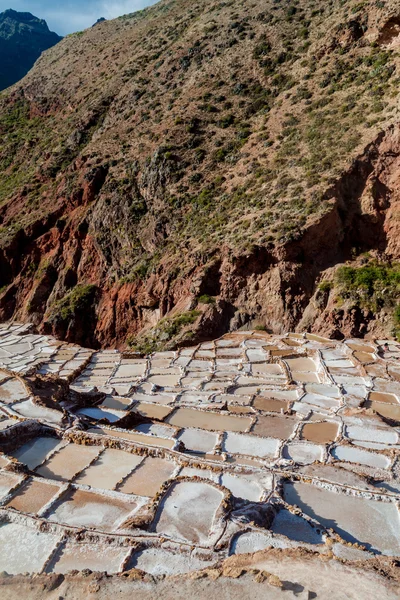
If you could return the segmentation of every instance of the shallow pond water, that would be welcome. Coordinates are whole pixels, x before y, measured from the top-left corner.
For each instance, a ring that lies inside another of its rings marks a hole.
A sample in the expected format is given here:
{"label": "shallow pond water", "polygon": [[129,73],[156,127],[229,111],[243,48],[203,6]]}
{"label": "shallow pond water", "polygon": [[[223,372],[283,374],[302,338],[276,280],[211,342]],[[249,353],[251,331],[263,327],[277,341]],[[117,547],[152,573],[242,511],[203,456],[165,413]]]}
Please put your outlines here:
{"label": "shallow pond water", "polygon": [[312,373],[317,371],[317,366],[315,362],[311,358],[303,357],[297,358],[286,358],[286,362],[293,373],[294,372],[307,372]]}
{"label": "shallow pond water", "polygon": [[140,402],[134,406],[133,411],[138,413],[144,416],[154,419],[162,420],[166,418],[171,412],[173,409],[159,404],[151,403]]}
{"label": "shallow pond water", "polygon": [[258,416],[255,424],[252,429],[252,432],[263,437],[270,437],[282,439],[287,439],[292,435],[297,424],[295,420],[283,417],[276,417]]}
{"label": "shallow pond water", "polygon": [[105,435],[140,444],[168,448],[172,449],[175,444],[175,440],[159,438],[155,436],[138,433],[133,433],[129,431],[114,430],[112,429],[96,427],[88,430],[88,432],[97,435]]}
{"label": "shallow pond water", "polygon": [[111,409],[119,411],[123,411],[127,409],[132,403],[132,399],[128,398],[112,396],[107,396],[101,405],[101,409]]}
{"label": "shallow pond water", "polygon": [[376,402],[394,404],[399,404],[397,398],[394,394],[372,391],[369,395],[368,400],[371,402]]}
{"label": "shallow pond water", "polygon": [[11,473],[6,473],[0,472],[0,499],[7,495],[21,480],[21,477]]}
{"label": "shallow pond water", "polygon": [[259,396],[254,399],[252,404],[254,408],[261,411],[270,412],[275,412],[279,413],[288,411],[289,405],[289,401],[277,400],[267,398],[265,397]]}

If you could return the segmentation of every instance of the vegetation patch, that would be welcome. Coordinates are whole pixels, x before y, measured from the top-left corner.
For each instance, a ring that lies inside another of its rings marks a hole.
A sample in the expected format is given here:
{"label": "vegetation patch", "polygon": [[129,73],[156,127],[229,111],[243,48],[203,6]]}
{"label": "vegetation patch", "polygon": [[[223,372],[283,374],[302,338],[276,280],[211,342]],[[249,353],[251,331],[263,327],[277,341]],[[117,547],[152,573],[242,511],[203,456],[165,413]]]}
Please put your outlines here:
{"label": "vegetation patch", "polygon": [[400,333],[400,263],[389,264],[376,262],[371,262],[370,264],[359,267],[344,266],[339,268],[335,278],[340,299],[349,301],[356,306],[370,310],[374,313],[378,313],[383,309],[387,310],[393,317],[395,328],[395,334],[399,339]]}
{"label": "vegetation patch", "polygon": [[[134,338],[130,338],[126,341],[132,349],[141,354],[146,355],[173,346],[172,340],[182,333],[182,330],[195,322],[197,318],[201,315],[201,311],[193,310],[170,317],[163,318],[153,329],[142,335]],[[185,339],[190,339],[190,331],[185,332]]]}
{"label": "vegetation patch", "polygon": [[84,312],[92,307],[97,288],[95,285],[87,284],[79,284],[70,292],[54,304],[51,310],[51,320],[58,321],[69,321],[73,320],[77,312]]}
{"label": "vegetation patch", "polygon": [[197,298],[197,302],[200,304],[215,304],[216,301],[214,297],[207,294],[203,294]]}

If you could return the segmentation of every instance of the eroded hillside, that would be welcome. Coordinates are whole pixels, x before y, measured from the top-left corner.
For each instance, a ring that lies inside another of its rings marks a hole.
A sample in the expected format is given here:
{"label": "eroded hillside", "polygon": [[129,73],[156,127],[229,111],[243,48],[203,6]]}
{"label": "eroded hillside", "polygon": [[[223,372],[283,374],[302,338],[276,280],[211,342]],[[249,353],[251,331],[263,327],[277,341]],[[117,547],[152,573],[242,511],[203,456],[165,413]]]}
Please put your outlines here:
{"label": "eroded hillside", "polygon": [[46,53],[23,81],[0,97],[0,245],[1,285],[0,318],[31,320],[43,331],[93,347],[132,342],[145,351],[177,341],[214,336],[251,322],[277,332],[299,327],[333,336],[395,333],[396,280],[392,294],[370,309],[346,297],[330,283],[318,288],[321,281],[334,282],[336,266],[348,260],[361,267],[367,261],[389,263],[400,258],[398,227],[399,161],[398,97],[399,75],[400,13],[397,2],[271,2],[224,2],[183,0],[167,2],[71,36]]}

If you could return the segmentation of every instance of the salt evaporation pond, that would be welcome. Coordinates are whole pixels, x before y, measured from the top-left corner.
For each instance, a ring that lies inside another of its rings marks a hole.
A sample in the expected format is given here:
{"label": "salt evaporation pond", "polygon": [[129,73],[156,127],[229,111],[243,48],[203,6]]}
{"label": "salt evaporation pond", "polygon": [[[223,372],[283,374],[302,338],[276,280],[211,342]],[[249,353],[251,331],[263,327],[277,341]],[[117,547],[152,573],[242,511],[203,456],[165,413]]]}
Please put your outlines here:
{"label": "salt evaporation pond", "polygon": [[186,408],[178,408],[172,415],[167,418],[167,422],[178,427],[192,427],[215,431],[244,431],[250,427],[253,421],[249,418],[243,417],[242,418],[210,412],[202,412],[194,409]]}
{"label": "salt evaporation pond", "polygon": [[301,439],[307,440],[311,442],[326,444],[333,442],[336,439],[338,431],[338,423],[327,422],[307,423],[303,426],[301,432]]}
{"label": "salt evaporation pond", "polygon": [[230,554],[243,554],[256,552],[267,548],[272,546],[271,539],[271,535],[266,534],[258,531],[251,531],[239,535],[234,538],[231,547]]}
{"label": "salt evaporation pond", "polygon": [[292,460],[296,463],[301,464],[310,464],[316,461],[322,461],[323,455],[323,449],[322,447],[304,443],[292,443],[285,446],[283,452],[283,457]]}
{"label": "salt evaporation pond", "polygon": [[18,491],[6,505],[21,512],[29,514],[37,514],[44,506],[48,504],[53,497],[58,493],[60,489],[58,486],[49,484],[38,480],[30,480],[21,488]]}
{"label": "salt evaporation pond", "polygon": [[28,393],[25,387],[20,380],[16,379],[12,379],[0,384],[0,402],[3,402],[7,404],[11,404],[19,401],[28,397]]}
{"label": "salt evaporation pond", "polygon": [[269,437],[282,439],[286,439],[292,435],[297,424],[297,421],[293,419],[281,417],[267,417],[259,416],[255,424],[252,429],[252,432],[263,437]]}
{"label": "salt evaporation pond", "polygon": [[243,435],[236,433],[228,432],[225,436],[223,444],[223,448],[225,452],[264,457],[274,457],[277,453],[279,445],[279,440],[276,439],[260,438],[248,435]]}
{"label": "salt evaporation pond", "polygon": [[28,527],[17,523],[7,523],[0,525],[0,571],[4,571],[10,574],[29,573],[37,573],[41,571],[60,537],[49,533],[41,533],[37,529]]}
{"label": "salt evaporation pond", "polygon": [[32,470],[41,465],[48,455],[62,448],[66,443],[56,438],[46,437],[38,437],[26,443],[16,450],[10,453],[10,455],[15,457],[19,461],[27,466],[27,467]]}
{"label": "salt evaporation pond", "polygon": [[[394,418],[399,410],[399,369],[374,341],[368,350],[353,350],[343,342],[302,335],[279,336],[243,331],[196,347],[149,355],[144,359],[114,351],[86,351],[63,346],[55,350],[50,339],[38,342],[37,357],[48,354],[38,367],[42,373],[53,373],[72,382],[71,390],[86,393],[97,386],[104,396],[100,403],[65,404],[58,413],[29,400],[28,390],[14,378],[8,387],[0,372],[0,462],[4,521],[25,526],[16,536],[19,544],[26,529],[36,535],[55,536],[44,552],[37,546],[40,559],[33,569],[56,573],[85,569],[115,573],[135,567],[155,575],[179,575],[219,563],[233,552],[250,552],[270,547],[282,549],[313,548],[327,558],[337,556],[367,560],[371,554],[336,540],[358,541],[377,553],[400,556],[400,530],[397,500],[399,484],[396,454],[400,442],[395,424],[363,410],[368,407]],[[116,421],[130,412],[142,414],[152,420],[125,430]],[[9,355],[13,366],[21,370],[35,369],[30,354],[22,358]],[[16,474],[11,454],[37,472]],[[88,420],[108,416],[115,423],[88,427]],[[0,334],[17,346],[20,340],[1,326]],[[40,336],[20,336],[32,346]],[[28,423],[18,418],[18,411],[32,419],[37,423]],[[22,561],[10,569],[29,570]],[[282,490],[285,500],[299,509],[282,504]],[[38,439],[26,442],[37,431]],[[393,343],[392,354],[400,355]]]}
{"label": "salt evaporation pond", "polygon": [[346,431],[347,435],[351,438],[359,440],[388,444],[398,444],[398,435],[395,430],[390,431],[386,429],[371,428],[365,425],[346,425]]}
{"label": "salt evaporation pond", "polygon": [[214,449],[217,441],[217,434],[205,430],[190,428],[185,429],[179,434],[178,439],[185,444],[185,446],[188,450],[205,453],[210,452]]}
{"label": "salt evaporation pond", "polygon": [[106,531],[110,532],[116,530],[118,527],[138,505],[134,502],[126,502],[117,497],[111,497],[81,490],[70,490],[51,511],[49,516],[49,520],[68,525],[78,527],[95,528],[101,531]]}
{"label": "salt evaporation pond", "polygon": [[346,541],[364,545],[369,549],[388,555],[398,555],[400,551],[400,522],[398,509],[394,503],[373,500],[339,493],[331,492],[316,486],[296,482],[284,484],[284,500],[290,504],[298,506],[305,514],[321,523],[324,527],[333,529]]}
{"label": "salt evaporation pond", "polygon": [[292,540],[312,544],[319,544],[324,542],[321,532],[318,528],[313,527],[304,519],[297,515],[292,514],[289,510],[282,509],[277,514],[272,524],[271,529],[272,532],[283,535]]}
{"label": "salt evaporation pond", "polygon": [[223,499],[222,492],[209,484],[201,482],[180,482],[172,485],[167,495],[161,503],[157,516],[155,530],[158,533],[179,541],[195,543],[201,546],[207,546],[216,541],[218,533],[212,531],[215,515]]}
{"label": "salt evaporation pond", "polygon": [[19,414],[24,417],[31,419],[37,419],[51,424],[58,425],[61,423],[63,417],[63,413],[56,410],[50,409],[36,404],[30,399],[13,405],[13,409]]}
{"label": "salt evaporation pond", "polygon": [[77,543],[67,542],[57,552],[46,571],[53,573],[67,573],[74,570],[78,570],[89,569],[93,571],[106,572],[110,574],[119,572],[125,559],[126,559],[131,549],[124,547],[113,547],[109,545]]}
{"label": "salt evaporation pond", "polygon": [[262,494],[262,490],[257,483],[244,476],[237,476],[229,473],[225,473],[221,476],[220,483],[232,492],[234,496],[254,502],[258,502]]}
{"label": "salt evaporation pond", "polygon": [[101,448],[94,446],[83,446],[75,444],[69,444],[62,448],[35,471],[37,474],[43,477],[62,481],[65,480],[70,480],[77,474],[86,467],[99,455]]}
{"label": "salt evaporation pond", "polygon": [[140,569],[154,576],[166,575],[169,576],[182,574],[210,567],[216,561],[204,561],[197,558],[187,552],[177,551],[173,552],[158,548],[148,548],[133,555],[127,566],[127,569],[135,568]]}
{"label": "salt evaporation pond", "polygon": [[379,402],[367,400],[364,406],[373,410],[377,413],[383,416],[396,421],[400,421],[400,405],[396,404],[387,404],[383,402]]}
{"label": "salt evaporation pond", "polygon": [[21,481],[22,477],[9,473],[0,473],[0,499],[5,496]]}
{"label": "salt evaporation pond", "polygon": [[388,468],[391,463],[391,459],[382,454],[372,453],[350,446],[338,446],[332,450],[332,456],[338,460],[342,461],[346,461],[382,469]]}
{"label": "salt evaporation pond", "polygon": [[114,489],[119,481],[123,479],[136,467],[142,462],[143,457],[133,454],[114,449],[106,449],[98,458],[95,462],[83,471],[76,480],[77,483],[97,488],[102,488],[110,490]]}
{"label": "salt evaporation pond", "polygon": [[171,477],[176,468],[175,463],[158,457],[147,457],[134,471],[131,475],[129,475],[118,489],[118,491],[128,494],[132,494],[150,497],[154,496],[159,490],[163,483]]}

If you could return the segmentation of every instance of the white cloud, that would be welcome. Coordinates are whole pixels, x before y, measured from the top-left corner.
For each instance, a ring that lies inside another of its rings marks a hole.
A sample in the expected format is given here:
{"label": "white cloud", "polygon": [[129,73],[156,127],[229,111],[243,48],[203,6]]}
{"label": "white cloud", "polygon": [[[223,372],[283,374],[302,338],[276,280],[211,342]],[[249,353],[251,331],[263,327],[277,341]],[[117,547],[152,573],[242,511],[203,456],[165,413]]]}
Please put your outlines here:
{"label": "white cloud", "polygon": [[134,12],[143,8],[155,2],[154,1],[138,0],[122,0],[115,2],[111,0],[103,0],[100,4],[103,15],[106,18],[112,19],[122,15]]}
{"label": "white cloud", "polygon": [[155,3],[156,0],[41,0],[0,0],[0,13],[10,7],[18,11],[30,12],[38,17],[46,20],[51,30],[55,31],[61,35],[84,29],[91,26],[96,22],[98,18],[103,17],[110,19],[129,13],[134,12]]}

